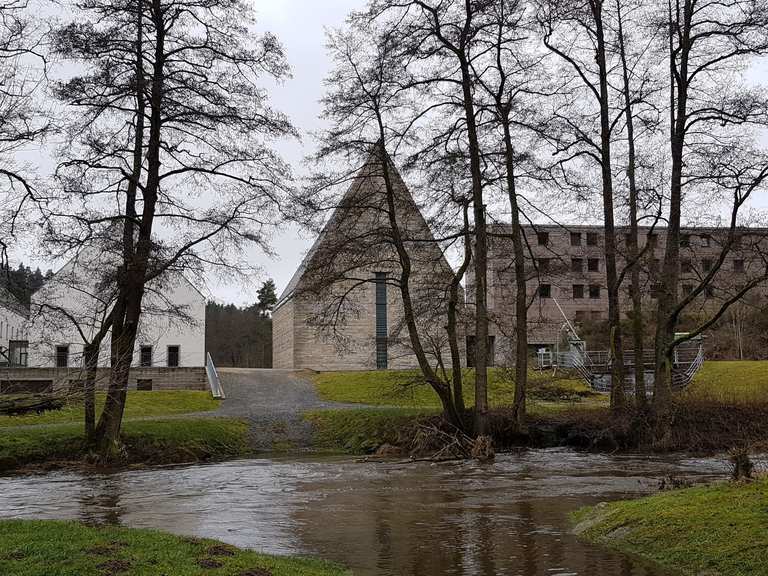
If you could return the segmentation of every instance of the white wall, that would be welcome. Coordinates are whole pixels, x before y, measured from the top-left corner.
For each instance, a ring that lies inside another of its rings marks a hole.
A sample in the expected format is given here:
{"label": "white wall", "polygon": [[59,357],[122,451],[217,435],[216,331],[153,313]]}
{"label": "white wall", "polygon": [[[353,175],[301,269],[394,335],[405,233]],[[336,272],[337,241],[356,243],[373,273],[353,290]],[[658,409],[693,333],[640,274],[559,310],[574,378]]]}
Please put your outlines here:
{"label": "white wall", "polygon": [[[183,307],[183,313],[194,321],[191,325],[188,321],[180,321],[171,315],[145,311],[140,327],[134,358],[134,365],[139,365],[139,350],[141,345],[150,345],[153,349],[153,366],[167,366],[167,346],[179,346],[179,366],[192,367],[205,365],[205,299],[184,277],[176,276],[167,286],[168,298],[174,305]],[[157,298],[148,293],[147,298],[151,304],[157,302]]]}
{"label": "white wall", "polygon": [[[69,367],[82,366],[83,339],[80,330],[89,341],[102,323],[105,311],[111,307],[111,292],[115,287],[108,282],[105,290],[94,288],[94,280],[110,262],[102,262],[100,256],[75,258],[66,265],[32,297],[29,330],[29,367],[55,367],[56,346],[69,345]],[[143,301],[143,308],[132,364],[137,367],[140,362],[140,347],[144,345],[152,346],[152,366],[167,367],[167,346],[179,346],[179,367],[197,367],[205,365],[205,298],[182,275],[171,273],[160,286],[156,283],[148,289]],[[99,366],[109,367],[109,333],[103,341]],[[176,313],[169,313],[169,309],[174,309]]]}
{"label": "white wall", "polygon": [[26,328],[27,319],[16,311],[4,306],[0,302],[0,346],[4,349],[8,349],[10,340],[27,340],[27,326]]}

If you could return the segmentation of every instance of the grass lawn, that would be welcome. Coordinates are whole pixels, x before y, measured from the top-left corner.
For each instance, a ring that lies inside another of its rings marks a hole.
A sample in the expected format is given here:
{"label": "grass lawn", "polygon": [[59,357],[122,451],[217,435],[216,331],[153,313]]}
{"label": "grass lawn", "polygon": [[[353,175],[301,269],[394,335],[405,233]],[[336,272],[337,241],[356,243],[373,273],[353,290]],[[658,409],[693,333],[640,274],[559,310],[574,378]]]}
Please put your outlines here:
{"label": "grass lawn", "polygon": [[[437,396],[423,380],[418,370],[339,372],[313,373],[309,375],[323,400],[370,405],[357,410],[323,410],[310,412],[304,416],[314,425],[314,448],[358,454],[370,453],[383,444],[408,445],[413,430],[411,426],[417,418],[437,414],[442,410]],[[596,408],[607,406],[608,396],[595,394],[582,382],[564,374],[554,379],[551,372],[530,371],[528,409],[533,414],[552,414],[575,406]],[[502,369],[489,369],[489,399],[492,407],[501,408],[512,405],[514,397],[514,384],[509,374]],[[474,371],[468,369],[464,374],[464,395],[467,406],[474,404]]]}
{"label": "grass lawn", "polygon": [[133,576],[339,576],[350,573],[337,566],[323,561],[301,558],[270,556],[236,548],[216,541],[181,537],[157,531],[132,529],[120,527],[88,526],[76,522],[0,520],[0,574],[14,576],[100,576],[123,574]]}
{"label": "grass lawn", "polygon": [[574,515],[577,532],[587,539],[627,552],[640,555],[688,575],[758,576],[768,574],[768,478],[751,483],[724,483],[669,492],[637,500],[612,503],[581,510]]}
{"label": "grass lawn", "polygon": [[[312,373],[311,377],[320,396],[325,400],[379,406],[436,409],[440,407],[437,397],[430,387],[425,384],[418,370],[339,372]],[[705,363],[689,389],[684,392],[684,397],[694,400],[716,401],[725,404],[741,404],[768,401],[768,361],[710,361]],[[551,372],[531,371],[529,375],[529,397],[533,413],[550,411],[564,405],[591,408],[607,404],[607,395],[593,395],[581,380],[564,374],[553,377]],[[514,382],[504,369],[489,369],[489,401],[492,407],[503,407],[513,404]],[[464,381],[464,396],[467,407],[474,404],[474,372],[466,369]]]}
{"label": "grass lawn", "polygon": [[[123,424],[122,440],[126,448],[125,461],[147,464],[187,462],[243,456],[250,453],[247,423],[236,419],[214,418],[188,419],[128,421]],[[4,429],[0,436],[0,470],[7,470],[30,464],[55,461],[73,461],[82,459],[85,455],[82,424],[58,424],[54,425],[28,428]]]}
{"label": "grass lawn", "polygon": [[715,401],[725,404],[740,404],[760,402],[768,402],[768,361],[711,361],[705,363],[700,371],[696,376],[692,386],[684,393],[694,399]]}
{"label": "grass lawn", "polygon": [[389,408],[383,407],[354,410],[323,410],[308,412],[304,417],[314,425],[313,445],[315,449],[354,454],[362,454],[371,453],[383,444],[400,445],[403,440],[400,436],[410,423],[417,417],[438,413],[436,408]]}
{"label": "grass lawn", "polygon": [[[341,402],[405,408],[440,409],[440,403],[434,391],[425,383],[418,370],[335,372],[312,373],[311,377],[319,394],[324,400]],[[532,410],[550,410],[564,403],[560,398],[568,398],[569,404],[575,402],[586,405],[601,405],[607,402],[606,397],[592,393],[582,381],[564,374],[553,377],[551,372],[531,371],[529,375],[530,401]],[[515,385],[507,371],[496,368],[489,370],[489,400],[491,407],[504,407],[513,404]],[[474,405],[474,370],[465,370],[464,375],[464,398],[467,406]]]}
{"label": "grass lawn", "polygon": [[[219,405],[219,400],[213,398],[209,391],[170,390],[172,391],[128,391],[125,412],[125,418],[150,417],[210,411],[216,409]],[[24,425],[69,423],[82,422],[84,416],[82,399],[73,400],[61,410],[45,412],[41,414],[30,414],[14,416],[0,415],[0,428]],[[97,411],[101,410],[105,397],[105,393],[97,393]]]}

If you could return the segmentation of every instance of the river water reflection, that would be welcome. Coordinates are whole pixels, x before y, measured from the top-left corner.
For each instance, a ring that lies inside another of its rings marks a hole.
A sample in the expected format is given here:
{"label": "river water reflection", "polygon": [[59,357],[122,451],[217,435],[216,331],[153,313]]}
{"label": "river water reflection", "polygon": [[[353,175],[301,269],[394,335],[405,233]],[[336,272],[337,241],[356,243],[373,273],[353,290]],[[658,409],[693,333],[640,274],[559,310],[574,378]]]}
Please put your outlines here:
{"label": "river water reflection", "polygon": [[677,475],[704,481],[722,477],[728,472],[725,460],[594,455],[562,450],[544,450],[499,456],[493,464],[363,463],[341,458],[285,459],[256,459],[217,464],[131,471],[105,475],[88,475],[66,472],[0,478],[0,517],[73,518],[94,522],[163,529],[180,534],[214,538],[269,553],[319,556],[346,564],[358,575],[566,576],[571,575],[659,576],[666,573],[634,559],[583,543],[568,533],[568,514],[580,506],[652,492],[662,476]]}

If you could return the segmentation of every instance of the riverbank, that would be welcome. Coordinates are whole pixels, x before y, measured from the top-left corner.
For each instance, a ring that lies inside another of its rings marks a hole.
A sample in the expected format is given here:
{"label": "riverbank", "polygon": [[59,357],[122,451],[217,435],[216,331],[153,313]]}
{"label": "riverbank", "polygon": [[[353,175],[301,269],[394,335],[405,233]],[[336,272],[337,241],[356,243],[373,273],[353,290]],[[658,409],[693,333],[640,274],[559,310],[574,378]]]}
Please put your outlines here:
{"label": "riverbank", "polygon": [[[724,407],[718,403],[680,402],[670,406],[668,432],[658,435],[644,415],[629,411],[619,419],[607,408],[567,409],[547,414],[530,414],[523,434],[512,433],[510,410],[494,409],[489,414],[489,429],[497,451],[521,448],[544,448],[567,447],[596,452],[629,452],[662,453],[681,452],[712,455],[740,446],[750,452],[768,452],[768,404]],[[382,408],[373,409],[312,411],[305,416],[314,428],[314,449],[360,455],[374,453],[384,445],[391,454],[393,448],[402,455],[426,455],[411,451],[419,433],[427,429],[444,431],[446,440],[451,441],[452,428],[445,424],[436,409]],[[468,413],[468,426],[472,422]]]}
{"label": "riverbank", "polygon": [[768,479],[746,483],[722,483],[667,492],[637,500],[608,503],[581,510],[574,514],[575,531],[585,539],[627,553],[638,555],[688,575],[756,576],[768,574],[768,558],[765,553],[768,548]]}
{"label": "riverbank", "polygon": [[[176,418],[174,419],[138,420],[124,422],[121,435],[124,451],[118,465],[137,464],[151,465],[219,460],[250,455],[252,451],[249,442],[247,424],[238,419],[216,418]],[[12,428],[8,427],[0,428],[0,471],[6,471],[33,468],[77,467],[87,465],[88,455],[84,440],[82,423],[71,423]]]}
{"label": "riverbank", "polygon": [[350,573],[333,564],[313,559],[271,556],[237,548],[217,541],[175,536],[157,531],[104,526],[87,526],[77,522],[0,520],[0,574],[11,576],[46,576],[52,574],[59,576],[147,576],[161,574],[168,576],[341,576]]}
{"label": "riverbank", "polygon": [[[160,392],[129,391],[122,440],[126,449],[118,464],[145,465],[224,460],[262,453],[330,452],[363,455],[379,452],[388,456],[429,455],[440,449],[440,438],[451,443],[453,432],[440,420],[438,399],[416,370],[324,373],[259,370],[222,370],[228,399],[221,403],[205,392],[174,391]],[[607,396],[596,393],[568,373],[532,372],[529,384],[527,429],[521,434],[512,434],[509,407],[514,397],[514,383],[508,370],[490,370],[491,431],[497,452],[523,447],[544,448],[564,446],[593,451],[692,452],[711,455],[737,446],[750,451],[768,451],[768,362],[707,362],[691,389],[676,395],[668,410],[669,432],[659,436],[645,415],[628,412],[618,419],[609,409]],[[82,405],[75,400],[63,409],[34,415],[0,417],[0,471],[86,466],[91,460],[83,442]],[[466,371],[465,400],[467,407],[473,404],[473,371]]]}
{"label": "riverbank", "polygon": [[[674,396],[665,415],[669,424],[665,433],[659,434],[647,414],[629,410],[618,420],[608,407],[608,396],[595,393],[579,380],[565,373],[531,372],[528,391],[528,423],[524,434],[512,434],[509,409],[514,397],[514,383],[508,370],[496,369],[489,370],[490,429],[497,449],[565,446],[596,451],[693,452],[708,454],[726,451],[736,446],[755,451],[768,450],[768,362],[707,362],[689,389]],[[355,410],[315,410],[305,416],[315,427],[315,446],[320,449],[367,455],[382,446],[395,447],[405,454],[411,452],[415,437],[426,428],[440,428],[449,432],[440,420],[438,399],[416,370],[407,371],[308,373],[322,398],[329,401],[367,404],[375,407]],[[465,385],[465,402],[468,407],[473,404],[472,372],[468,371]]]}

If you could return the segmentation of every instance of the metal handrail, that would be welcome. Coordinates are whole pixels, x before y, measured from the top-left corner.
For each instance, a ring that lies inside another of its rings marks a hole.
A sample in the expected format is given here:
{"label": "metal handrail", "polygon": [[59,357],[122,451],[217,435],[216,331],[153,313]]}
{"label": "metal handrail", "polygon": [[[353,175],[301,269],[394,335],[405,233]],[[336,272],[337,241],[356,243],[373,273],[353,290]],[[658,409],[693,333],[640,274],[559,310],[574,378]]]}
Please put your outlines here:
{"label": "metal handrail", "polygon": [[225,399],[226,397],[221,384],[218,373],[211,357],[210,353],[207,353],[206,364],[206,372],[211,392],[213,397],[219,399]]}
{"label": "metal handrail", "polygon": [[[561,367],[574,369],[593,389],[602,392],[610,391],[610,387],[603,389],[592,370],[599,367],[606,368],[610,365],[610,351],[586,351],[574,347],[570,352],[564,353],[540,352],[538,356],[539,368],[549,367],[556,369]],[[681,347],[677,352],[672,373],[672,388],[681,389],[686,387],[691,383],[703,364],[705,357],[703,345],[700,341],[696,347]],[[634,351],[625,351],[624,357],[626,366],[636,368],[634,361]],[[647,367],[650,363],[652,351],[647,351],[644,355],[644,363]]]}

